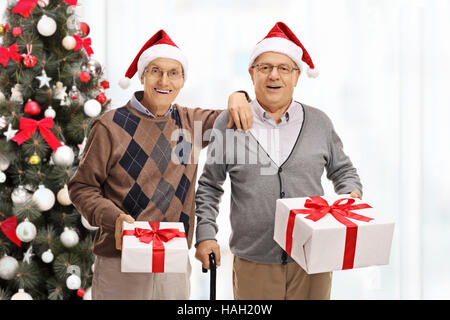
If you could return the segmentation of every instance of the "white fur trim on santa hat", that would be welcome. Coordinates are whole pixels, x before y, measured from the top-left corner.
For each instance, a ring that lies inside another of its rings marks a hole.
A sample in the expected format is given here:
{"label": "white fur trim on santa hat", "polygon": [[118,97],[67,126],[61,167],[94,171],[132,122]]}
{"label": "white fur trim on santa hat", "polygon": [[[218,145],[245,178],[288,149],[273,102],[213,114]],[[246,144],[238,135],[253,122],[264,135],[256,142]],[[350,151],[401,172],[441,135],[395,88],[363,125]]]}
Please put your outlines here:
{"label": "white fur trim on santa hat", "polygon": [[173,59],[181,63],[183,68],[184,76],[184,80],[186,80],[187,71],[188,67],[187,59],[180,49],[174,46],[166,44],[158,44],[152,46],[143,52],[139,58],[137,67],[138,71],[138,76],[140,80],[142,74],[149,63],[154,60],[158,58],[166,58]]}
{"label": "white fur trim on santa hat", "polygon": [[303,53],[302,49],[291,41],[284,38],[276,37],[272,37],[270,38],[266,38],[259,42],[255,47],[251,55],[250,60],[249,66],[253,66],[252,65],[259,55],[266,52],[275,52],[284,54],[291,58],[301,70],[303,70],[302,63],[302,59]]}
{"label": "white fur trim on santa hat", "polygon": [[130,86],[131,80],[129,78],[125,77],[124,77],[120,79],[118,85],[119,83],[119,85],[122,89],[126,89]]}

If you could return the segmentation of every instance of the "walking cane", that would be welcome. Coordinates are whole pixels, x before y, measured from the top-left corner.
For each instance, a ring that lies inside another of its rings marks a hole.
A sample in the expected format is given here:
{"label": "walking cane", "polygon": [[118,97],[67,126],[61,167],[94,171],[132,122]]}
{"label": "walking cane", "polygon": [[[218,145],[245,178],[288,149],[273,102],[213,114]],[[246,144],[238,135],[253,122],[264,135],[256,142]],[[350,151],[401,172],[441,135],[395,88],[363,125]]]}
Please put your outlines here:
{"label": "walking cane", "polygon": [[[210,300],[216,300],[216,262],[214,253],[210,253],[209,256],[210,272],[211,270],[210,277]],[[202,267],[202,272],[207,274],[208,270]]]}

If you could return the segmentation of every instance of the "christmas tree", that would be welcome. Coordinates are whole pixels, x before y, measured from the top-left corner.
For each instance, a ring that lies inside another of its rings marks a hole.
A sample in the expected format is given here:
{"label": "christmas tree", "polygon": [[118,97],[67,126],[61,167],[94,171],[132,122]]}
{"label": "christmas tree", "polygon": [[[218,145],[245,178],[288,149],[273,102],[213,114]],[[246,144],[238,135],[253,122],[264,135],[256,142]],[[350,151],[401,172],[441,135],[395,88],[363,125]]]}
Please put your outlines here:
{"label": "christmas tree", "polygon": [[89,130],[94,120],[107,109],[109,102],[104,93],[110,84],[103,78],[102,66],[93,58],[88,25],[80,20],[76,13],[77,0],[9,0],[0,31],[0,242],[0,299],[80,299],[91,286],[94,257],[92,253],[92,241],[95,231],[71,204],[66,184],[77,168]]}

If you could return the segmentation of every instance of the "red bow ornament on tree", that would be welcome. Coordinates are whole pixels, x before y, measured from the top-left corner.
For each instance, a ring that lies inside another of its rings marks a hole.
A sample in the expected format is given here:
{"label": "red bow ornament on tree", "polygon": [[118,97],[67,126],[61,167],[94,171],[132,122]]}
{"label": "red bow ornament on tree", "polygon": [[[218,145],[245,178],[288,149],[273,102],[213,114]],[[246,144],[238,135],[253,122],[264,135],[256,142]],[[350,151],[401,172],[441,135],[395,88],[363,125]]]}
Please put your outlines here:
{"label": "red bow ornament on tree", "polygon": [[[20,14],[27,19],[28,19],[38,2],[42,2],[45,6],[45,2],[41,0],[19,0],[11,12],[13,13]],[[68,5],[75,6],[77,5],[77,0],[64,0]]]}
{"label": "red bow ornament on tree", "polygon": [[17,246],[21,247],[21,242],[19,238],[17,237],[16,232],[17,223],[17,219],[16,215],[6,219],[2,221],[0,221],[0,228],[7,238],[14,242]]}
{"label": "red bow ornament on tree", "polygon": [[8,48],[2,47],[0,47],[0,62],[5,68],[10,58],[17,62],[21,60],[23,57],[18,52],[18,45],[15,43]]}
{"label": "red bow ornament on tree", "polygon": [[47,117],[39,121],[33,120],[34,119],[22,118],[20,120],[20,132],[11,139],[16,142],[20,145],[30,138],[38,128],[45,140],[54,152],[62,145],[61,143],[50,130],[53,128],[53,120],[51,117]]}
{"label": "red bow ornament on tree", "polygon": [[92,48],[91,47],[91,39],[89,38],[82,39],[79,35],[73,35],[76,41],[76,45],[74,49],[74,51],[77,51],[83,47],[88,55],[89,56],[94,53]]}

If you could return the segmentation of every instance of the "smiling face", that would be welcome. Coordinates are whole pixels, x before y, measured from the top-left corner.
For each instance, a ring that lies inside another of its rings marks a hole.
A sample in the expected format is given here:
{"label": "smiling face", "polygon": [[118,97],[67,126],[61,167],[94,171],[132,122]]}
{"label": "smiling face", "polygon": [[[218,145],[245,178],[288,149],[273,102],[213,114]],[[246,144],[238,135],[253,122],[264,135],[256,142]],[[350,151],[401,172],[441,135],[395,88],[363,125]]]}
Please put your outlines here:
{"label": "smiling face", "polygon": [[[270,73],[265,74],[256,68],[249,68],[249,72],[255,88],[255,94],[258,101],[262,107],[273,112],[274,112],[289,105],[292,99],[294,90],[297,84],[300,74],[300,70],[294,70],[287,74],[280,73],[275,66]],[[268,64],[273,66],[284,65],[288,66],[292,68],[297,68],[297,67],[293,60],[286,55],[274,52],[265,52],[258,57],[253,64],[254,65]]]}
{"label": "smiling face", "polygon": [[141,82],[144,86],[144,97],[142,102],[145,107],[151,107],[152,111],[156,111],[163,114],[170,108],[170,106],[177,96],[179,92],[184,85],[184,78],[182,74],[183,71],[181,63],[175,60],[167,58],[157,58],[149,63],[142,75]]}

